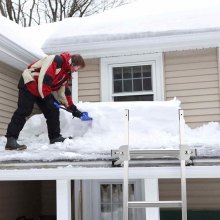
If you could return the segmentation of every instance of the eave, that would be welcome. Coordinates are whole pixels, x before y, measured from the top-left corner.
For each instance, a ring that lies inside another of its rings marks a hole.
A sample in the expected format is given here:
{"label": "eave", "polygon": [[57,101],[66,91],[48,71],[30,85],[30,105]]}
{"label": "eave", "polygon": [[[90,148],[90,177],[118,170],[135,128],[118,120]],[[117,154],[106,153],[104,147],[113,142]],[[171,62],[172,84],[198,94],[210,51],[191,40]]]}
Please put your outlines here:
{"label": "eave", "polygon": [[34,54],[27,50],[22,47],[4,36],[0,34],[0,61],[9,65],[19,70],[23,70],[24,68],[35,60],[39,59],[40,58],[39,56]]}
{"label": "eave", "polygon": [[[101,160],[97,161],[73,161],[35,162],[16,162],[0,163],[0,181],[13,180],[57,180],[68,179],[72,180],[77,179],[123,179],[123,174],[124,170],[123,167],[112,167],[112,160]],[[129,171],[129,179],[144,179],[150,178],[165,179],[180,178],[180,171],[179,160],[172,158],[168,159],[135,160],[129,162],[130,166]],[[186,169],[187,178],[220,178],[220,157],[197,157],[190,160]]]}
{"label": "eave", "polygon": [[108,36],[107,38],[104,34],[102,41],[101,35],[96,37],[99,39],[97,41],[93,41],[88,37],[90,36],[84,37],[84,41],[80,41],[78,38],[74,37],[65,38],[61,40],[49,40],[43,45],[43,49],[45,53],[59,53],[66,50],[71,52],[78,53],[82,54],[85,58],[97,58],[111,56],[115,56],[132,54],[151,53],[157,53],[171,51],[176,51],[194,49],[201,49],[205,48],[218,47],[220,43],[220,29],[213,29],[209,30],[203,29],[205,30],[186,31],[182,31],[173,33],[168,31],[166,32],[139,34],[135,37],[133,34],[132,37],[114,37]]}

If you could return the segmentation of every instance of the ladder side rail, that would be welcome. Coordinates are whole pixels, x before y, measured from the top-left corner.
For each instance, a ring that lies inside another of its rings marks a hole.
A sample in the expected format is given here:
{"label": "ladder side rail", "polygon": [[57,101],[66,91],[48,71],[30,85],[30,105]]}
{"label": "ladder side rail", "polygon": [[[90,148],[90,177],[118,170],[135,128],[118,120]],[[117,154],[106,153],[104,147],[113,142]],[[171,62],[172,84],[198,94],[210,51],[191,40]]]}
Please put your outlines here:
{"label": "ladder side rail", "polygon": [[184,151],[181,151],[182,146],[183,146],[184,142],[184,114],[183,110],[180,109],[179,112],[179,132],[180,152],[181,152],[180,155],[181,179],[181,191],[182,209],[182,220],[187,220],[187,198],[186,181],[186,168],[185,164],[186,162],[183,155]]}
{"label": "ladder side rail", "polygon": [[124,156],[125,156],[124,161],[124,172],[123,189],[123,220],[128,220],[128,207],[129,189],[128,190],[129,183],[128,181],[129,177],[129,170],[128,172],[129,165],[128,160],[129,162],[129,110],[127,109],[125,109],[125,135],[124,133],[125,150],[126,152]]}

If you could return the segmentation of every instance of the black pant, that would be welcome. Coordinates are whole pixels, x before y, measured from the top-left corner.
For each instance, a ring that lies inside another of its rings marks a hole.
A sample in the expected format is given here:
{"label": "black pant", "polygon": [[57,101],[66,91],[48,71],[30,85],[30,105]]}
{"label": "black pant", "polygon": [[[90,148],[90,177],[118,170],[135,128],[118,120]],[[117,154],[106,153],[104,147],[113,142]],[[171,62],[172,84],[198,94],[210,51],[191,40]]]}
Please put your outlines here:
{"label": "black pant", "polygon": [[35,101],[43,113],[46,120],[48,131],[48,133],[49,139],[53,139],[59,136],[60,136],[60,127],[59,114],[59,110],[58,108],[48,109],[46,104],[44,100],[41,98],[33,95],[28,91],[25,89],[19,89],[18,100],[18,106],[12,117],[11,121],[8,126],[6,137],[13,137],[17,139],[26,122],[26,117],[30,116],[32,112]]}

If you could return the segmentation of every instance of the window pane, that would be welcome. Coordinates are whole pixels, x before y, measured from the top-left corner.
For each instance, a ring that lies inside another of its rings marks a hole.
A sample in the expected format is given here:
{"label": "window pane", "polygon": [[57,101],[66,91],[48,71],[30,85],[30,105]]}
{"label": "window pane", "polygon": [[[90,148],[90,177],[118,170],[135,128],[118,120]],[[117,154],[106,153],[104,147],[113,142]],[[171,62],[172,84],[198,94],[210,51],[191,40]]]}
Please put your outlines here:
{"label": "window pane", "polygon": [[135,215],[135,209],[133,208],[131,209],[130,207],[128,210],[128,220],[136,220]]}
{"label": "window pane", "polygon": [[132,80],[124,80],[123,82],[124,88],[124,92],[131,92],[132,90]]}
{"label": "window pane", "polygon": [[122,220],[123,218],[123,211],[122,204],[113,204],[113,220]]}
{"label": "window pane", "polygon": [[134,197],[134,184],[129,184],[129,190],[128,188],[129,192],[129,199],[128,197],[129,201],[134,201],[135,200]]}
{"label": "window pane", "polygon": [[141,66],[134,66],[133,69],[133,78],[141,78]]}
{"label": "window pane", "polygon": [[104,203],[110,203],[111,201],[111,189],[110,184],[101,184],[101,202]]}
{"label": "window pane", "polygon": [[111,205],[109,204],[110,205],[105,204],[101,204],[101,220],[112,220],[111,215],[112,215],[111,210]]}
{"label": "window pane", "polygon": [[116,67],[118,68],[113,68],[113,77],[114,81],[116,79],[122,79],[122,68],[120,68]]}
{"label": "window pane", "polygon": [[131,79],[132,77],[131,71],[131,67],[124,67],[123,70],[123,78],[126,79]]}
{"label": "window pane", "polygon": [[122,80],[116,80],[118,81],[114,81],[114,93],[121,92],[122,92]]}
{"label": "window pane", "polygon": [[134,91],[142,91],[142,79],[134,79],[133,81]]}
{"label": "window pane", "polygon": [[146,65],[144,66],[143,67],[143,77],[151,77],[151,65]]}
{"label": "window pane", "polygon": [[122,188],[122,184],[113,184],[112,187],[112,197],[113,203],[119,203],[123,202],[123,193],[122,195],[123,191]]}
{"label": "window pane", "polygon": [[152,87],[151,78],[147,78],[143,79],[143,90],[152,90]]}
{"label": "window pane", "polygon": [[139,95],[135,96],[122,96],[114,97],[114,101],[153,101],[154,99],[153,100],[153,95]]}

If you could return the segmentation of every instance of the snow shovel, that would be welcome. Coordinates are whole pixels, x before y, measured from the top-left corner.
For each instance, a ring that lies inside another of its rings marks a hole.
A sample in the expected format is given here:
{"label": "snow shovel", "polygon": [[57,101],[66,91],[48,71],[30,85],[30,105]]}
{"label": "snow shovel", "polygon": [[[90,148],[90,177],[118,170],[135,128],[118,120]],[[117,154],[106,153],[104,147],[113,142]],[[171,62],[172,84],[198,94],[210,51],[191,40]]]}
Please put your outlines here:
{"label": "snow shovel", "polygon": [[[83,121],[89,121],[94,119],[88,115],[88,112],[82,112],[83,115],[79,118]],[[72,111],[65,108],[61,106],[56,102],[54,102],[54,105],[58,108],[62,109],[71,113],[72,113]]]}

